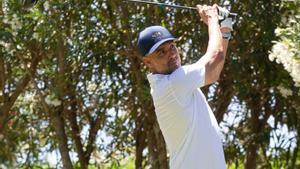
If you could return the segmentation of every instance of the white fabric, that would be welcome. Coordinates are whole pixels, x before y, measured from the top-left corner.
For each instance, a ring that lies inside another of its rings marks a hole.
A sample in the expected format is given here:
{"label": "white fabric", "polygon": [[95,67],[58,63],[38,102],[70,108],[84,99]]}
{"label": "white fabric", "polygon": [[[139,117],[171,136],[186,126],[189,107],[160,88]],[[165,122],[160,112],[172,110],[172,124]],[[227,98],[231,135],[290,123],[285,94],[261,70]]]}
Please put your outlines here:
{"label": "white fabric", "polygon": [[150,74],[147,76],[151,87],[151,94],[153,98],[157,118],[168,148],[170,156],[170,169],[225,169],[226,167],[221,139],[219,133],[219,128],[216,120],[207,102],[205,97],[199,88],[204,85],[205,77],[205,67],[196,63],[191,65],[183,66],[179,68],[169,75],[155,74]]}
{"label": "white fabric", "polygon": [[221,22],[220,25],[221,30],[223,28],[227,28],[231,30],[229,31],[233,31],[233,22],[232,18],[227,18]]}

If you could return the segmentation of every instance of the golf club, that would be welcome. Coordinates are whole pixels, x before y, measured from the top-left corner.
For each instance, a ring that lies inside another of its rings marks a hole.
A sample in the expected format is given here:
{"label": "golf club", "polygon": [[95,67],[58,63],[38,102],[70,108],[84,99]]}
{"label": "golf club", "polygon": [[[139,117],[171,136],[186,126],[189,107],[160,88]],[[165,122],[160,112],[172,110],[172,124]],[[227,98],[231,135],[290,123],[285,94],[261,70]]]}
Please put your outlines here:
{"label": "golf club", "polygon": [[[180,9],[192,10],[196,10],[197,12],[197,8],[195,7],[191,7],[178,5],[174,5],[162,3],[149,1],[139,0],[127,0],[127,2],[138,3],[142,3],[146,4],[157,5],[163,7],[168,7]],[[218,7],[218,12],[220,16],[220,13],[223,13],[224,18],[221,18],[221,20],[226,18],[229,17],[233,19],[234,21],[237,15],[236,13],[232,13],[228,12],[228,10],[224,8],[220,7]]]}

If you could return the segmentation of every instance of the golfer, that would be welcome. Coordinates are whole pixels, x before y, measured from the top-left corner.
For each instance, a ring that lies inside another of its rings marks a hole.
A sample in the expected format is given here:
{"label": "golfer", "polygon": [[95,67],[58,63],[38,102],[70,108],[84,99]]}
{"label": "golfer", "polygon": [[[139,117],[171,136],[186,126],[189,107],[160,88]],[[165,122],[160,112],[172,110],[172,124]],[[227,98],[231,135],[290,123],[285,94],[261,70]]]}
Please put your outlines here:
{"label": "golfer", "polygon": [[213,113],[207,102],[205,97],[199,88],[217,81],[223,68],[228,42],[231,37],[232,25],[232,18],[227,18],[219,24],[217,5],[210,6],[202,5],[197,5],[198,12],[202,20],[208,26],[209,36],[208,46],[205,54],[196,62],[190,65],[181,66],[181,61],[179,53],[175,43],[175,39],[166,28],[159,26],[152,26],[145,29],[139,34],[138,45],[144,63],[151,72],[147,77],[150,83],[152,96],[158,121],[169,151],[170,157],[170,169],[225,169],[226,166],[220,133],[218,125]]}

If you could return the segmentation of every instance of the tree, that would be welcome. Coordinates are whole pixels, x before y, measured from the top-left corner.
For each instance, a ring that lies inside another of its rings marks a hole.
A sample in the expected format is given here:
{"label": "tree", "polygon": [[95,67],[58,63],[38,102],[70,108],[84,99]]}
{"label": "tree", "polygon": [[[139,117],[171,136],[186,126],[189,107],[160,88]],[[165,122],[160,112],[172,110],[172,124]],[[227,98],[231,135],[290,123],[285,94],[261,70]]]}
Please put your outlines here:
{"label": "tree", "polygon": [[[142,5],[131,4],[116,0],[108,1],[76,1],[42,0],[31,10],[23,10],[19,1],[5,1],[0,8],[0,81],[0,122],[1,126],[0,133],[0,161],[6,166],[17,168],[21,166],[31,167],[48,165],[43,154],[53,152],[58,152],[60,160],[55,167],[74,168],[86,168],[91,165],[100,167],[104,164],[121,166],[123,161],[129,157],[135,160],[135,168],[168,168],[168,158],[167,149],[156,119],[148,82],[146,78],[147,71],[141,60],[136,48],[137,33],[149,25],[162,25],[168,27],[179,40],[177,44],[181,50],[183,63],[192,63],[201,57],[206,50],[207,28],[199,19],[198,15],[192,11],[179,10]],[[281,137],[276,131],[285,124],[290,132],[299,133],[300,127],[297,122],[299,118],[299,89],[282,66],[269,61],[268,56],[274,40],[278,40],[273,31],[281,24],[282,15],[292,9],[280,6],[281,1],[264,2],[266,1],[240,1],[230,2],[232,10],[240,15],[235,26],[234,38],[230,43],[226,64],[218,83],[202,89],[206,94],[225,135],[225,152],[228,165],[244,163],[245,168],[293,167],[297,166],[299,138],[292,138],[290,142],[282,138],[289,146],[279,145],[271,146],[271,140]],[[198,3],[211,3],[211,1],[193,1],[177,0],[169,3],[183,4],[194,6]],[[293,9],[298,9],[297,3]],[[285,88],[285,95],[281,93]]]}
{"label": "tree", "polygon": [[299,51],[300,47],[300,36],[298,32],[300,31],[300,23],[299,25],[300,17],[300,12],[299,5],[300,7],[300,2],[296,1],[283,1],[282,6],[290,10],[282,15],[282,24],[283,28],[278,27],[275,31],[276,35],[281,39],[278,41],[276,41],[269,56],[270,60],[272,61],[276,59],[276,63],[281,63],[284,65],[284,69],[288,71],[290,75],[293,79],[296,84],[296,86],[300,86],[300,80],[299,76],[300,70],[300,55]]}

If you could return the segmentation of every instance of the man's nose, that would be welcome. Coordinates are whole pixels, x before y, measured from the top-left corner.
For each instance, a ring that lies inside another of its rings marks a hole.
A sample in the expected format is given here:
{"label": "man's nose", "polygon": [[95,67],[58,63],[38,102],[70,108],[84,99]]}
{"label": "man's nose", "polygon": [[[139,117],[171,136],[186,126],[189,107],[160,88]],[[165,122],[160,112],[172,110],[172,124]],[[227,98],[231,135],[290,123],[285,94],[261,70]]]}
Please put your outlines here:
{"label": "man's nose", "polygon": [[174,53],[175,55],[176,49],[174,44],[170,44],[169,49],[170,56],[173,56]]}

